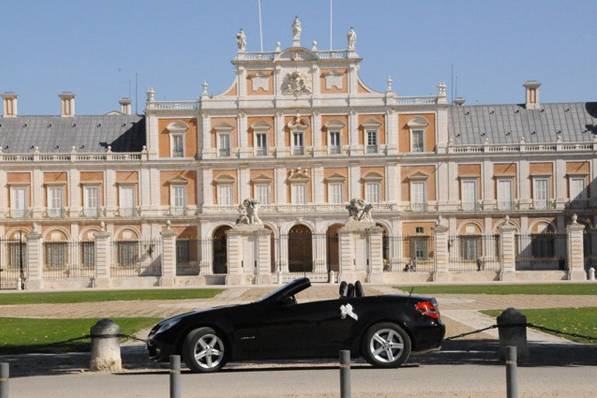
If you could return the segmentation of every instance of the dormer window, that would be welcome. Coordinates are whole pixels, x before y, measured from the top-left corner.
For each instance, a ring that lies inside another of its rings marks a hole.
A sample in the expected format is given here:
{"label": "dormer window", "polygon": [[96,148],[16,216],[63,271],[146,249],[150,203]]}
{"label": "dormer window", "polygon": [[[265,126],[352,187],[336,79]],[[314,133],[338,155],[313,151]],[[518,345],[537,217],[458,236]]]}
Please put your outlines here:
{"label": "dormer window", "polygon": [[420,153],[425,152],[425,128],[430,124],[424,118],[418,117],[411,120],[407,123],[410,133],[410,151],[416,153]]}
{"label": "dormer window", "polygon": [[183,122],[178,121],[170,123],[167,127],[170,137],[170,141],[171,157],[176,158],[181,158],[185,157],[184,139],[186,131],[188,130],[188,126]]}

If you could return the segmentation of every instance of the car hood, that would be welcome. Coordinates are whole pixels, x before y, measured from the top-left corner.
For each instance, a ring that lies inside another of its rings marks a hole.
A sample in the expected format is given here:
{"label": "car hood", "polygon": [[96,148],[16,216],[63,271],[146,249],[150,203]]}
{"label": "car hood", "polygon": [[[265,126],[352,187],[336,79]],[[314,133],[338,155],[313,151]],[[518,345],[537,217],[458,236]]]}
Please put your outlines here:
{"label": "car hood", "polygon": [[196,309],[191,311],[175,315],[171,317],[164,319],[158,323],[157,327],[158,326],[163,323],[168,322],[173,320],[177,320],[194,317],[198,315],[209,314],[219,311],[225,310],[234,307],[238,307],[241,305],[237,305],[231,304],[233,305],[225,305],[219,306],[200,309]]}

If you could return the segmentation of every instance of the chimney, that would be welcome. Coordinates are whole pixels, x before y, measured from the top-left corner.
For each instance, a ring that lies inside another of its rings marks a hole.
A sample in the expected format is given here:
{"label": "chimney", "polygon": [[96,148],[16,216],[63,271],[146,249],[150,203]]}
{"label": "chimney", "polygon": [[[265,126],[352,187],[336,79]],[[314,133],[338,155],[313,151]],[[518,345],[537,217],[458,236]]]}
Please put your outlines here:
{"label": "chimney", "polygon": [[465,98],[460,96],[455,98],[454,97],[453,104],[457,106],[462,106],[465,102]]}
{"label": "chimney", "polygon": [[542,86],[540,82],[536,80],[528,80],[524,82],[523,86],[525,89],[525,107],[529,110],[533,110],[540,109],[539,91],[539,87]]}
{"label": "chimney", "polygon": [[129,98],[124,97],[119,100],[120,108],[120,112],[125,115],[131,115],[132,112],[131,101]]}
{"label": "chimney", "polygon": [[5,92],[1,94],[3,101],[3,117],[8,118],[17,116],[17,94],[13,92]]}
{"label": "chimney", "polygon": [[62,92],[58,94],[60,101],[60,117],[73,117],[75,114],[75,97],[74,93],[70,92]]}

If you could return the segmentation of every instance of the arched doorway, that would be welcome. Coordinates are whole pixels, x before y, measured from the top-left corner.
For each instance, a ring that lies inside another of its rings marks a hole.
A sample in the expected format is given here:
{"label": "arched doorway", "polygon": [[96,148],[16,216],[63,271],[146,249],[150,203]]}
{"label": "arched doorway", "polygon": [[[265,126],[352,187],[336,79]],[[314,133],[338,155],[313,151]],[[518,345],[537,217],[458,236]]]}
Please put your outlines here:
{"label": "arched doorway", "polygon": [[341,224],[334,224],[329,226],[326,233],[326,242],[327,262],[328,272],[330,271],[339,272],[339,241],[338,230],[344,226]]}
{"label": "arched doorway", "polygon": [[382,224],[378,223],[375,225],[383,229],[382,235],[382,239],[383,269],[384,271],[389,270],[390,266],[389,240],[389,234],[387,228]]}
{"label": "arched doorway", "polygon": [[214,231],[213,236],[212,244],[213,250],[213,270],[214,274],[227,274],[227,248],[226,231],[232,228],[225,225],[219,227]]}
{"label": "arched doorway", "polygon": [[291,227],[288,236],[288,263],[290,272],[313,272],[312,247],[312,235],[311,231],[307,226],[300,224]]}

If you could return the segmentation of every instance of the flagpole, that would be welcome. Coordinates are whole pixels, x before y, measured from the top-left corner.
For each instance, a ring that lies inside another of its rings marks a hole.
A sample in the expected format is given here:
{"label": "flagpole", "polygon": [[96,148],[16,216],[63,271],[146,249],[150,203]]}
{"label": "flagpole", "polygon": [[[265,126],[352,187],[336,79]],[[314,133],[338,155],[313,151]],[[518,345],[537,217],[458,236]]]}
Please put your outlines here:
{"label": "flagpole", "polygon": [[333,17],[332,19],[333,11],[333,0],[330,0],[330,12],[329,31],[329,39],[330,51],[333,50]]}
{"label": "flagpole", "polygon": [[257,0],[258,4],[259,24],[260,44],[260,49],[262,53],[264,51],[263,46],[263,39],[262,20],[262,13],[261,0]]}

